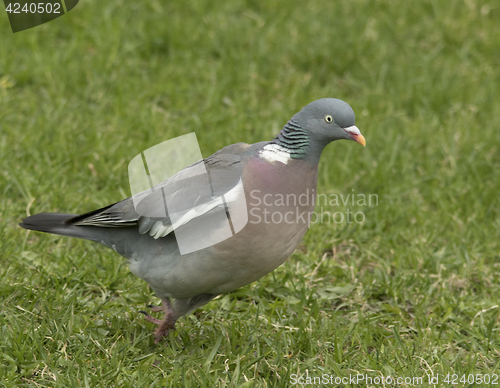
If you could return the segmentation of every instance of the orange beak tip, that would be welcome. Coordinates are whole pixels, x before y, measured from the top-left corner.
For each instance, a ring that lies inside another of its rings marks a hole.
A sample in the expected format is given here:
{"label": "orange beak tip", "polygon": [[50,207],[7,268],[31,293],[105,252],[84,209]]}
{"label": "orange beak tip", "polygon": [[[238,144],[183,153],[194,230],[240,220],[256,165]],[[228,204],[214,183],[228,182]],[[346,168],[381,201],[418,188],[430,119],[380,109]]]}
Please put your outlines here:
{"label": "orange beak tip", "polygon": [[360,134],[355,137],[355,141],[362,145],[364,147],[366,147],[366,141],[363,135]]}

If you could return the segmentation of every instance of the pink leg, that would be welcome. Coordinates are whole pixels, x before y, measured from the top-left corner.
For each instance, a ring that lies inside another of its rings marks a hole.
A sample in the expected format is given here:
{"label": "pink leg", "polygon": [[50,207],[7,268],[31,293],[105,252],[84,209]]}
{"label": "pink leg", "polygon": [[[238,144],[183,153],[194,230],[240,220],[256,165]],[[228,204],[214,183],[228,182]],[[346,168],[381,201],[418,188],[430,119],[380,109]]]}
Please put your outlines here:
{"label": "pink leg", "polygon": [[175,317],[174,310],[169,299],[162,299],[162,306],[149,306],[153,312],[163,311],[165,315],[162,320],[151,317],[146,311],[139,311],[145,315],[145,319],[149,322],[156,324],[158,326],[154,333],[155,343],[158,344],[163,337],[167,335],[170,331],[174,329],[175,324],[176,320]]}

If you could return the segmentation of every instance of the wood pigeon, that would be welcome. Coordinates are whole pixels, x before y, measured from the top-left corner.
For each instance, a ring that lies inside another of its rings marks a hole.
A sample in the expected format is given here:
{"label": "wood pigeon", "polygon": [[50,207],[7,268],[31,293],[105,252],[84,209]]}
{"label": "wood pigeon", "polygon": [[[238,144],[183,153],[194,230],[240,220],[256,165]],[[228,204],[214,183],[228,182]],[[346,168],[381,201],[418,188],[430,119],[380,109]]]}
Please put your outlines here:
{"label": "wood pigeon", "polygon": [[[291,118],[273,140],[253,144],[239,143],[227,146],[167,179],[138,201],[131,197],[97,210],[79,215],[74,214],[42,213],[25,218],[19,226],[32,230],[95,241],[112,249],[129,260],[131,272],[147,282],[162,301],[162,306],[149,306],[154,311],[164,311],[163,319],[157,319],[142,311],[147,320],[158,325],[154,335],[156,344],[172,329],[178,318],[205,304],[221,293],[227,293],[253,282],[274,270],[291,255],[307,231],[315,203],[319,159],[323,149],[330,142],[341,139],[353,140],[365,146],[365,139],[355,125],[355,114],[348,104],[338,99],[322,98],[309,104]],[[207,195],[202,186],[208,181],[213,189]],[[204,168],[206,175],[191,173],[198,167]],[[229,237],[221,237],[229,229]]]}

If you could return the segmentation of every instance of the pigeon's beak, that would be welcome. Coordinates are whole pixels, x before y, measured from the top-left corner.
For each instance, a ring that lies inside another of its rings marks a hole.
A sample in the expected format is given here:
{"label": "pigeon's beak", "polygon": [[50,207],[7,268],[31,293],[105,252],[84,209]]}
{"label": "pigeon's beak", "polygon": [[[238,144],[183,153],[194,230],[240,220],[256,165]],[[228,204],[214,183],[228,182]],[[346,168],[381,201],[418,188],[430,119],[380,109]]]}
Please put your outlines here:
{"label": "pigeon's beak", "polygon": [[357,127],[353,125],[353,126],[348,127],[344,128],[344,129],[352,139],[360,144],[364,147],[366,146],[366,141],[365,139]]}
{"label": "pigeon's beak", "polygon": [[363,135],[359,134],[360,135],[355,135],[353,136],[353,140],[357,142],[363,146],[364,148],[366,145],[366,141]]}

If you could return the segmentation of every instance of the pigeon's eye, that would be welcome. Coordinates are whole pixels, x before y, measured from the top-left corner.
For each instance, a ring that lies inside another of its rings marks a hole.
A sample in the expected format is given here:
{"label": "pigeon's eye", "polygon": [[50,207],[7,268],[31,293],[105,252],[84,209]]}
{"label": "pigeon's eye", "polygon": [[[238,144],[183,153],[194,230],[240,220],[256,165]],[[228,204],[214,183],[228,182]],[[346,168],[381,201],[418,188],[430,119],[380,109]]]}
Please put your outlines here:
{"label": "pigeon's eye", "polygon": [[326,115],[325,118],[324,118],[327,123],[332,123],[333,121],[333,120],[332,116],[328,115]]}

